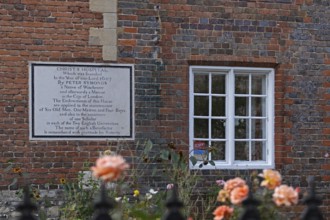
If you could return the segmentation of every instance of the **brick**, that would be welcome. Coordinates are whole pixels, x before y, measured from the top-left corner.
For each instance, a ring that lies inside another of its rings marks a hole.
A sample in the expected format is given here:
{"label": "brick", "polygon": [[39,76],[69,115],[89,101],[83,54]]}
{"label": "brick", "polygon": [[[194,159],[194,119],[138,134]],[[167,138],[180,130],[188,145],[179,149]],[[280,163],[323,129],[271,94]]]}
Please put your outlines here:
{"label": "brick", "polygon": [[137,33],[138,32],[138,28],[134,27],[127,27],[126,29],[125,27],[123,31],[126,33]]}
{"label": "brick", "polygon": [[136,40],[134,39],[128,39],[124,40],[119,40],[118,44],[120,45],[127,46],[136,46]]}

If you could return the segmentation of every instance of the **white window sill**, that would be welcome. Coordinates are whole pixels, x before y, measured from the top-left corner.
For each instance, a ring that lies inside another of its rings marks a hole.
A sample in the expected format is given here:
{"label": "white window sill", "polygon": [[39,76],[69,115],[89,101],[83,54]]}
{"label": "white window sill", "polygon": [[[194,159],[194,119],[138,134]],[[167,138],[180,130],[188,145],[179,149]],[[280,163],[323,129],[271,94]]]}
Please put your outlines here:
{"label": "white window sill", "polygon": [[189,166],[189,168],[193,170],[199,170],[197,169],[204,170],[224,170],[222,169],[231,170],[237,170],[256,169],[272,169],[276,168],[272,164],[262,163],[258,162],[249,164],[231,164],[219,163],[215,162],[215,166],[212,165],[208,163],[207,165],[203,165],[202,167],[199,167],[202,162],[197,162],[194,166],[190,161]]}

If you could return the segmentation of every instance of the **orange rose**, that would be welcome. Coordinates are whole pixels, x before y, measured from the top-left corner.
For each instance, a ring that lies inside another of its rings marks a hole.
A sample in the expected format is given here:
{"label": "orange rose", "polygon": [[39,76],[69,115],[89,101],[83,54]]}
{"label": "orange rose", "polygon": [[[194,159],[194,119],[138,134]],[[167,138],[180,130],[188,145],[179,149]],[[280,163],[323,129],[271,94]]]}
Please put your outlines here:
{"label": "orange rose", "polygon": [[244,186],[246,184],[244,180],[238,177],[236,177],[236,178],[228,180],[224,185],[224,189],[230,193],[233,189],[237,187]]}
{"label": "orange rose", "polygon": [[122,157],[118,155],[114,155],[110,156],[111,155],[108,155],[101,157],[96,160],[96,166],[91,167],[94,176],[103,180],[107,182],[109,181],[113,181],[117,180],[120,176],[120,175],[124,170],[129,168],[129,166],[126,162]]}
{"label": "orange rose", "polygon": [[277,206],[286,205],[284,206],[288,206],[299,203],[298,202],[298,190],[294,190],[293,188],[286,185],[282,185],[280,186],[275,188],[273,196],[273,200]]}
{"label": "orange rose", "polygon": [[221,190],[220,190],[218,194],[217,201],[222,202],[222,203],[226,202],[229,197],[229,195],[228,191],[227,191],[223,189]]}
{"label": "orange rose", "polygon": [[261,174],[259,175],[265,179],[261,182],[261,186],[264,186],[269,189],[272,190],[274,189],[281,184],[282,178],[279,172],[274,170],[263,170],[263,174]]}
{"label": "orange rose", "polygon": [[242,185],[244,186],[237,187],[233,189],[230,195],[230,199],[231,203],[235,204],[235,205],[239,204],[248,197],[249,189],[247,185]]}
{"label": "orange rose", "polygon": [[228,207],[228,206],[223,205],[218,207],[217,207],[215,211],[213,213],[214,217],[215,215],[214,220],[218,220],[229,219],[231,216],[233,212],[233,208]]}

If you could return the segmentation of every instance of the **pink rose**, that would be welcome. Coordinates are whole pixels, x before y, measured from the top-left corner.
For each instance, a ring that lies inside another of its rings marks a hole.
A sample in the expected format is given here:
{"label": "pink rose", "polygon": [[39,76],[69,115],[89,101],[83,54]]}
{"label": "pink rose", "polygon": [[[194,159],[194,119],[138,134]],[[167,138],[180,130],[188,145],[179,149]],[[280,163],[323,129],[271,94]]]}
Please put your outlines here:
{"label": "pink rose", "polygon": [[267,170],[263,170],[263,174],[258,175],[262,177],[265,179],[261,182],[261,186],[264,186],[269,189],[272,190],[274,189],[281,184],[282,178],[279,172],[274,170],[269,170],[265,169]]}
{"label": "pink rose", "polygon": [[167,184],[167,190],[170,190],[174,188],[174,184]]}
{"label": "pink rose", "polygon": [[244,186],[246,184],[244,180],[238,177],[236,177],[236,178],[228,180],[224,185],[224,190],[225,190],[230,193],[233,189],[237,187]]}
{"label": "pink rose", "polygon": [[96,166],[91,167],[94,176],[103,180],[107,182],[110,181],[114,181],[118,179],[123,171],[129,168],[129,166],[123,158],[123,157],[118,155],[114,155],[110,156],[111,155],[108,155],[101,157],[96,160]]}
{"label": "pink rose", "polygon": [[229,219],[231,216],[233,212],[233,208],[228,207],[230,206],[223,205],[218,207],[217,207],[215,211],[213,212],[214,218],[214,220],[220,220]]}
{"label": "pink rose", "polygon": [[223,180],[216,180],[216,184],[219,186],[223,186],[225,183],[225,181]]}
{"label": "pink rose", "polygon": [[247,185],[242,185],[244,186],[237,187],[232,190],[230,195],[230,199],[231,203],[235,204],[235,205],[239,204],[248,197],[249,189]]}
{"label": "pink rose", "polygon": [[286,185],[282,185],[280,186],[275,188],[273,196],[273,200],[277,206],[279,206],[283,205],[288,206],[293,205],[298,203],[298,190],[294,190],[293,188]]}
{"label": "pink rose", "polygon": [[217,201],[224,203],[225,202],[229,199],[229,195],[228,191],[227,191],[223,189],[218,192]]}

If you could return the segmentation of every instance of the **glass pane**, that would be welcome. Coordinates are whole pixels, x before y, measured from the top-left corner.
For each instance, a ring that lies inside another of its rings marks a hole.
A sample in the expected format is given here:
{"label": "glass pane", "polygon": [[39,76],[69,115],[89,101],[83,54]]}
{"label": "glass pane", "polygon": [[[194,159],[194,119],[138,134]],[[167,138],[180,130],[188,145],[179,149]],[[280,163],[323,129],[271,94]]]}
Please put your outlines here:
{"label": "glass pane", "polygon": [[207,96],[195,96],[194,99],[194,115],[203,116],[208,116],[209,114],[209,97]]}
{"label": "glass pane", "polygon": [[236,75],[235,78],[235,94],[249,94],[249,75]]}
{"label": "glass pane", "polygon": [[267,129],[265,127],[266,123],[265,119],[252,119],[251,122],[251,131],[252,139],[261,139],[265,138],[265,133],[263,132]]}
{"label": "glass pane", "polygon": [[209,89],[209,84],[208,75],[206,74],[195,74],[194,77],[194,93],[208,93]]}
{"label": "glass pane", "polygon": [[212,76],[212,94],[225,94],[225,88],[226,90],[225,85],[225,75],[221,75],[215,74],[213,75]]}
{"label": "glass pane", "polygon": [[208,138],[208,119],[194,119],[194,137],[197,138]]}
{"label": "glass pane", "polygon": [[248,116],[248,110],[249,98],[247,97],[235,97],[235,115],[240,116]]}
{"label": "glass pane", "polygon": [[235,144],[235,160],[248,161],[249,159],[249,151],[248,142],[240,142],[236,141]]}
{"label": "glass pane", "polygon": [[252,94],[266,94],[265,83],[265,78],[267,78],[263,75],[252,75]]}
{"label": "glass pane", "polygon": [[225,108],[226,106],[225,101],[225,97],[212,97],[212,116],[225,116]]}
{"label": "glass pane", "polygon": [[235,119],[235,139],[247,139],[249,135],[248,136],[248,131],[249,127],[248,124],[248,120],[246,119]]}
{"label": "glass pane", "polygon": [[204,160],[208,158],[208,153],[207,149],[208,143],[207,141],[194,141],[194,149],[193,153],[196,159],[199,160]]}
{"label": "glass pane", "polygon": [[251,112],[252,110],[251,115],[254,116],[265,116],[265,97],[252,97],[251,100],[252,104],[251,102]]}
{"label": "glass pane", "polygon": [[263,160],[263,162],[266,158],[265,153],[266,155],[265,151],[266,147],[265,142],[261,142],[261,141],[259,142],[251,142],[252,158],[252,160]]}
{"label": "glass pane", "polygon": [[225,137],[225,120],[221,120],[217,119],[211,121],[212,125],[211,132],[212,138],[224,139]]}
{"label": "glass pane", "polygon": [[225,160],[225,142],[212,142],[211,145],[210,154],[211,152],[211,160]]}

